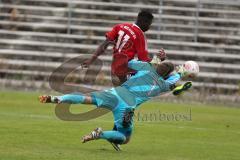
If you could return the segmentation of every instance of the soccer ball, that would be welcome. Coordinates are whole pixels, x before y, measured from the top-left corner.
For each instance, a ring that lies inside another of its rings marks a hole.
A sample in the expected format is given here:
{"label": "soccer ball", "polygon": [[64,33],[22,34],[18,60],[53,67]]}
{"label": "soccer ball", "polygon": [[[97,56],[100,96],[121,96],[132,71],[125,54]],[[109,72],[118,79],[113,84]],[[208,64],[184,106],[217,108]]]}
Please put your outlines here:
{"label": "soccer ball", "polygon": [[199,72],[199,66],[197,62],[193,61],[186,61],[183,66],[184,67],[188,77],[191,78],[193,78],[197,76]]}

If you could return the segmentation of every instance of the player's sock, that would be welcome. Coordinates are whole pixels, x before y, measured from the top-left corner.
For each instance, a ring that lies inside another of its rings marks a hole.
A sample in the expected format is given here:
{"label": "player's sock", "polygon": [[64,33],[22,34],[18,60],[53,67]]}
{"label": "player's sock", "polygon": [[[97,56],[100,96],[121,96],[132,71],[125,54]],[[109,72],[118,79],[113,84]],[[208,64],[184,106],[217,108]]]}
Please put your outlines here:
{"label": "player's sock", "polygon": [[85,97],[85,96],[79,93],[75,93],[77,94],[68,94],[61,96],[57,96],[57,98],[60,102],[61,103],[71,103],[73,104],[84,103]]}
{"label": "player's sock", "polygon": [[113,143],[120,144],[124,143],[126,139],[125,135],[118,131],[103,131],[99,138],[102,139],[108,140],[108,141]]}

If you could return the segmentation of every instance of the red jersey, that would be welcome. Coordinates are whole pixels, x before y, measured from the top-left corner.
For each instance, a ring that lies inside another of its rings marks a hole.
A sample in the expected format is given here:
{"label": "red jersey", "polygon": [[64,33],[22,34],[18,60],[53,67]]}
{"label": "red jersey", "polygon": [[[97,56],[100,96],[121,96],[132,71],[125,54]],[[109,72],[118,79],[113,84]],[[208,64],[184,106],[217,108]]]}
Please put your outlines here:
{"label": "red jersey", "polygon": [[114,54],[119,53],[123,53],[127,55],[128,59],[128,61],[132,59],[137,55],[139,61],[145,61],[149,62],[150,60],[149,56],[148,58],[147,44],[145,36],[143,32],[136,24],[124,23],[122,24],[118,24],[113,27],[111,31],[107,32],[106,35],[107,39],[108,39],[115,42],[114,48]]}

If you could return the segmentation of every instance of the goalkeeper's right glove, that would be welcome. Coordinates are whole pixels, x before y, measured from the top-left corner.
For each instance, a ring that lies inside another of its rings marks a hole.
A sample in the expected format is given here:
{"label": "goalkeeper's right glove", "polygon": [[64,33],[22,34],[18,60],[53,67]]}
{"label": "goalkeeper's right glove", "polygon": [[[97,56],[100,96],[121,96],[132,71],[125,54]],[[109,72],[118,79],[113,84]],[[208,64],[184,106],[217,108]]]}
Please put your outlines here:
{"label": "goalkeeper's right glove", "polygon": [[184,91],[189,90],[187,89],[191,88],[192,84],[193,83],[189,81],[187,82],[186,83],[175,88],[174,88],[172,93],[174,93],[172,94],[176,96],[179,95]]}

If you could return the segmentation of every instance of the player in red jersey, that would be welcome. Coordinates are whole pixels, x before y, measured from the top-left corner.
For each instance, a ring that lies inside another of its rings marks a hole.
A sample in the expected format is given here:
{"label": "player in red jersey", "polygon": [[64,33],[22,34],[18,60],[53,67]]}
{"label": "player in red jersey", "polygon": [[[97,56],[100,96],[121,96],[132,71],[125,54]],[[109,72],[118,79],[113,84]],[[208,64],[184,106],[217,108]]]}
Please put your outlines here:
{"label": "player in red jersey", "polygon": [[[112,44],[114,45],[113,50],[113,60],[111,68],[112,70],[112,74],[116,75],[119,79],[121,83],[125,82],[127,78],[126,77],[128,76],[126,76],[129,72],[127,68],[126,68],[128,61],[132,60],[135,56],[141,61],[150,62],[151,60],[148,55],[146,38],[144,32],[148,31],[152,23],[153,17],[152,13],[151,13],[147,11],[139,11],[137,19],[135,23],[124,23],[115,25],[112,29],[112,30],[106,33],[106,39],[98,48],[94,54],[91,59],[88,60],[83,63],[83,66],[87,66],[91,64],[99,55],[103,54],[109,45]],[[161,60],[164,60],[166,55],[164,51],[165,50],[160,50],[159,56]]]}

